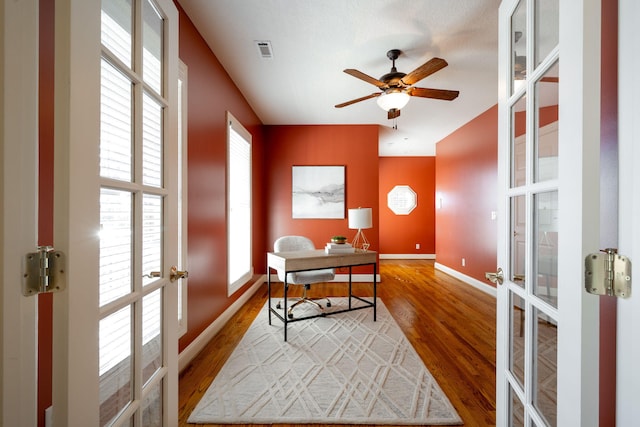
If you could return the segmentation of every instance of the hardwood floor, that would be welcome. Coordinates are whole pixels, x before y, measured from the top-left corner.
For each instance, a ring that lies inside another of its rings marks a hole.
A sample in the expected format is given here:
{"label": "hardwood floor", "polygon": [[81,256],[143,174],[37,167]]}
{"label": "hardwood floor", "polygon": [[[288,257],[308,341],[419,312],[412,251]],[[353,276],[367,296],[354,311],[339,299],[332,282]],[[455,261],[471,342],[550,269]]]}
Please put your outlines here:
{"label": "hardwood floor", "polygon": [[[379,270],[382,282],[378,285],[378,294],[464,421],[464,426],[495,426],[495,342],[496,302],[494,298],[444,273],[434,269],[434,262],[430,260],[381,260]],[[179,385],[179,426],[195,426],[186,422],[190,414],[267,299],[266,283],[233,317],[220,332],[181,374]],[[313,285],[308,295],[346,296],[344,284]],[[371,284],[354,284],[354,294],[365,295],[370,293]],[[316,423],[306,426],[323,427]],[[283,427],[292,425],[278,424]]]}

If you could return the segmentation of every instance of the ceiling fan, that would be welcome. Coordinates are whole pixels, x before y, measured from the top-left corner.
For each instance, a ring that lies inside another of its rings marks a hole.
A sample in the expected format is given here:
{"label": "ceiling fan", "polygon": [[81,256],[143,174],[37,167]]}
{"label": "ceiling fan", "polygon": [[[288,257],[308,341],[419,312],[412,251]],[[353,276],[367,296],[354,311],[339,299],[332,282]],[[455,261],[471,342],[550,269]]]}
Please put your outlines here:
{"label": "ceiling fan", "polygon": [[413,84],[449,65],[443,58],[433,58],[407,74],[397,71],[395,61],[401,53],[397,48],[387,51],[387,56],[392,62],[392,67],[390,72],[377,79],[354,69],[344,69],[345,73],[378,87],[381,91],[359,98],[335,105],[336,108],[341,108],[358,102],[377,97],[377,102],[379,106],[388,112],[388,119],[393,119],[400,116],[400,111],[406,104],[411,96],[452,101],[459,95],[459,91],[413,87]]}

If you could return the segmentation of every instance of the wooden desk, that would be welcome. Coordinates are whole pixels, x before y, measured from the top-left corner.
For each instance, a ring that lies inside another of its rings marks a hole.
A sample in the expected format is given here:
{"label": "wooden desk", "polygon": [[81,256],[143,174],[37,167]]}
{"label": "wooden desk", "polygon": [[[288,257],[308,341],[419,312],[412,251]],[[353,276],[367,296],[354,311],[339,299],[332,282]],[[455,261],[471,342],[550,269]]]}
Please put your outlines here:
{"label": "wooden desk", "polygon": [[[338,254],[327,254],[324,250],[286,252],[267,252],[268,303],[269,315],[269,324],[271,324],[271,317],[272,313],[284,322],[284,340],[287,341],[287,329],[288,323],[350,311],[372,307],[374,319],[376,322],[377,253],[373,251]],[[287,273],[301,271],[308,271],[329,268],[339,268],[342,267],[349,267],[349,304],[347,309],[325,312],[315,315],[292,319],[288,319],[287,312],[287,294],[289,286],[286,279]],[[373,300],[369,301],[358,296],[352,295],[352,267],[362,265],[373,265]],[[285,271],[284,292],[284,310],[282,315],[273,308],[271,302],[271,269]],[[352,308],[352,298],[362,301],[366,304]]]}

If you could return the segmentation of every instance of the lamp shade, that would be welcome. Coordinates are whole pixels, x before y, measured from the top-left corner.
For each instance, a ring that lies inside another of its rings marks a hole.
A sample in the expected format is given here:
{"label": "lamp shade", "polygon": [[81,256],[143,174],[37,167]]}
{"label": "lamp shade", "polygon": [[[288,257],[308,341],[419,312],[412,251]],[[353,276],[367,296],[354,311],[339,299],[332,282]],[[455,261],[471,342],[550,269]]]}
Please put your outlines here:
{"label": "lamp shade", "polygon": [[357,208],[355,209],[348,209],[348,225],[349,229],[365,229],[372,228],[372,208]]}
{"label": "lamp shade", "polygon": [[405,92],[397,91],[388,91],[377,97],[377,103],[383,110],[388,111],[391,109],[397,109],[399,110],[405,106],[408,102],[411,96]]}

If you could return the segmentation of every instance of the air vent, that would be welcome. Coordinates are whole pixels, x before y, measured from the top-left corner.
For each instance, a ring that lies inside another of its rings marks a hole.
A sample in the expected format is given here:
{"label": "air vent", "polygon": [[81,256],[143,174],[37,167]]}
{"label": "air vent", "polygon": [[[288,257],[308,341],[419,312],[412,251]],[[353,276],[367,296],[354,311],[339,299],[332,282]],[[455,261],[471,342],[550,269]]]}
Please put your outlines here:
{"label": "air vent", "polygon": [[255,41],[257,47],[261,58],[266,59],[272,59],[273,57],[273,53],[270,41]]}

